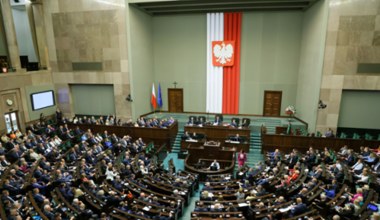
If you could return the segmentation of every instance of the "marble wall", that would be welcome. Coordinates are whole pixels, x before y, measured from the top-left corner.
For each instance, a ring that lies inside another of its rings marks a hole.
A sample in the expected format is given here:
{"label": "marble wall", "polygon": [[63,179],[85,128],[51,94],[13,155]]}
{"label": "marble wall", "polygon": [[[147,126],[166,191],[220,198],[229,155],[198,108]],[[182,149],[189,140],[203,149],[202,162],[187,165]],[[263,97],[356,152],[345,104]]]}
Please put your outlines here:
{"label": "marble wall", "polygon": [[325,50],[322,81],[320,95],[320,99],[327,104],[327,108],[318,111],[317,122],[317,130],[324,132],[329,128],[337,129],[339,116],[342,92],[344,89],[367,90],[380,90],[380,74],[366,73],[357,73],[358,63],[380,63],[380,0],[329,0],[329,15]]}
{"label": "marble wall", "polygon": [[[32,111],[29,97],[32,92],[44,91],[45,86],[52,86],[52,79],[50,71],[37,71],[35,72],[18,72],[14,73],[0,74],[0,115],[4,115],[5,113],[10,112],[16,111],[17,113],[21,128],[24,129],[24,124],[39,118],[39,114],[42,113],[47,116],[53,114],[55,110],[44,109],[36,111]],[[2,120],[0,120],[0,133],[5,132],[5,123],[2,116]],[[10,106],[6,103],[6,99],[11,99],[14,104]]]}
{"label": "marble wall", "polygon": [[[59,106],[66,115],[71,116],[74,114],[72,104],[72,100],[70,90],[70,84],[113,84],[115,97],[114,98],[116,113],[120,118],[131,118],[131,104],[124,99],[130,92],[130,86],[128,66],[125,0],[43,0],[45,26],[48,44],[48,51],[51,69],[58,99]],[[72,64],[77,62],[86,63],[90,63],[97,62],[102,64],[102,70],[92,71],[74,71]]]}

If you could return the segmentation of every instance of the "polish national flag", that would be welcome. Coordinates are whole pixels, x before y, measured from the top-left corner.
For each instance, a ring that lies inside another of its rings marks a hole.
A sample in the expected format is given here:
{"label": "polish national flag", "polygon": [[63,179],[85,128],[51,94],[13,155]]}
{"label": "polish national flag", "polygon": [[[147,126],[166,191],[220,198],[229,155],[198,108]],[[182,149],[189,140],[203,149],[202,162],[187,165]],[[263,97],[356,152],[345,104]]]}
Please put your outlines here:
{"label": "polish national flag", "polygon": [[154,84],[153,82],[152,87],[151,102],[151,104],[154,110],[157,108],[157,101],[155,93],[155,89]]}

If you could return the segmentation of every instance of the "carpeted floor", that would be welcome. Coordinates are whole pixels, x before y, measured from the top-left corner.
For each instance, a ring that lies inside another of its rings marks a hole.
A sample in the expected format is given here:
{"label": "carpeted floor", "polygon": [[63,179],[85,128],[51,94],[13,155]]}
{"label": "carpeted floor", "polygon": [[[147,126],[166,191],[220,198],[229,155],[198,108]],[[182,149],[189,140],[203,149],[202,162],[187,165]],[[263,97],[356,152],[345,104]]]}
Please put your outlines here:
{"label": "carpeted floor", "polygon": [[[189,206],[185,207],[183,216],[178,220],[186,220],[190,219],[191,212],[194,210],[195,206],[195,202],[199,200],[200,198],[200,192],[202,189],[204,184],[200,183],[198,191],[194,192],[194,193],[189,202]],[[168,163],[170,159],[173,159],[174,164],[176,168],[176,170],[184,170],[184,160],[182,159],[178,159],[178,154],[176,153],[169,153],[166,158],[163,162],[165,170],[166,169],[168,169]]]}

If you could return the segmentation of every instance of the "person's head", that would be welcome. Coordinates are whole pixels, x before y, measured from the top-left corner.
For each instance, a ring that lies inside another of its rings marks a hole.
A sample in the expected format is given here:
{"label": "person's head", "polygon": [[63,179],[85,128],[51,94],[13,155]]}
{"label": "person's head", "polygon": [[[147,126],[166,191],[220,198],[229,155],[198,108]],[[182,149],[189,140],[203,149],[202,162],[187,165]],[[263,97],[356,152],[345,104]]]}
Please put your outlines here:
{"label": "person's head", "polygon": [[297,204],[301,204],[302,203],[302,199],[298,197],[296,200],[296,202]]}
{"label": "person's head", "polygon": [[104,220],[107,219],[107,214],[103,212],[102,211],[100,218],[103,220],[104,218]]}
{"label": "person's head", "polygon": [[46,212],[51,212],[52,209],[50,205],[46,205],[45,204],[44,209]]}
{"label": "person's head", "polygon": [[261,202],[257,205],[258,208],[262,208],[266,205],[262,202]]}
{"label": "person's head", "polygon": [[366,184],[361,188],[364,190],[369,190],[369,186],[370,185]]}
{"label": "person's head", "polygon": [[80,203],[79,208],[81,209],[79,210],[83,210],[82,211],[86,209],[86,207],[84,203]]}
{"label": "person's head", "polygon": [[321,193],[323,194],[320,194],[320,198],[323,202],[324,201],[328,198],[327,197],[325,193]]}
{"label": "person's head", "polygon": [[367,176],[368,174],[368,169],[366,168],[364,168],[362,172],[363,177],[364,176]]}
{"label": "person's head", "polygon": [[332,219],[335,220],[340,220],[340,216],[338,215],[334,215]]}
{"label": "person's head", "polygon": [[357,188],[356,191],[356,193],[361,194],[363,193],[363,189],[361,188]]}
{"label": "person's head", "polygon": [[284,202],[285,200],[283,196],[279,196],[281,197],[278,197],[278,202]]}

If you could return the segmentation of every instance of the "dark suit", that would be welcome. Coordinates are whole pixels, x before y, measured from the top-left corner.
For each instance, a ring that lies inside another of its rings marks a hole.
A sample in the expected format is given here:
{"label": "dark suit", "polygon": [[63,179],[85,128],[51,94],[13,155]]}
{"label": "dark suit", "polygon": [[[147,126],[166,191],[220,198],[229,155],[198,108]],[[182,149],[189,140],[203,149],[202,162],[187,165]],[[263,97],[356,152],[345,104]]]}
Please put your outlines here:
{"label": "dark suit", "polygon": [[197,207],[193,210],[196,212],[208,212],[209,211],[208,208],[204,207]]}
{"label": "dark suit", "polygon": [[294,155],[294,156],[289,157],[288,164],[289,168],[291,168],[291,170],[298,161],[298,156]]}
{"label": "dark suit", "polygon": [[42,204],[44,200],[44,198],[41,194],[37,193],[39,194],[34,194],[33,197],[34,199],[38,204]]}
{"label": "dark suit", "polygon": [[242,138],[239,136],[240,137],[234,136],[229,138],[231,139],[229,140],[233,141],[242,142]]}
{"label": "dark suit", "polygon": [[346,160],[347,164],[350,166],[354,165],[355,163],[355,157],[353,155],[349,155]]}
{"label": "dark suit", "polygon": [[291,208],[291,216],[295,216],[300,215],[304,213],[308,210],[307,206],[303,203],[299,203],[301,204],[297,204],[292,210]]}

